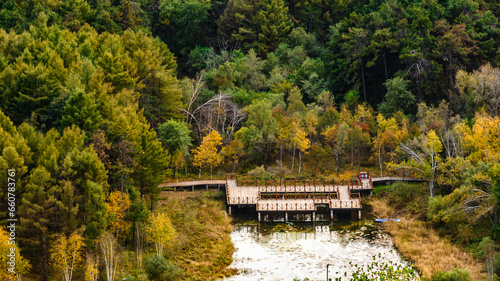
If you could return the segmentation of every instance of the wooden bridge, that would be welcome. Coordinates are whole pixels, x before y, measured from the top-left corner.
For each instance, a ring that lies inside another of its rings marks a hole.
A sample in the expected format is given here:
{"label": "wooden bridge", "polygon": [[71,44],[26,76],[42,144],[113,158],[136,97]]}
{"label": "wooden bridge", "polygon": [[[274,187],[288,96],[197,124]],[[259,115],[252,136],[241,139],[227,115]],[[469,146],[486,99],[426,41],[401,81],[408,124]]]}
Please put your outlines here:
{"label": "wooden bridge", "polygon": [[162,184],[157,187],[162,188],[168,188],[172,189],[177,192],[178,188],[182,190],[191,189],[191,191],[195,191],[195,188],[201,186],[206,188],[207,191],[210,187],[214,187],[216,186],[218,190],[221,190],[221,188],[225,188],[226,182],[226,180],[202,180],[198,181],[192,181],[178,182],[174,182]]}
{"label": "wooden bridge", "polygon": [[230,213],[232,207],[237,207],[247,205],[251,205],[255,206],[260,221],[262,212],[284,212],[285,221],[288,221],[288,216],[289,212],[311,212],[311,220],[315,222],[315,217],[318,205],[326,206],[330,211],[331,220],[335,218],[334,210],[347,210],[354,211],[358,219],[360,217],[362,207],[360,190],[373,190],[373,183],[368,173],[360,173],[356,181],[343,182],[339,182],[319,180],[285,180],[281,181],[273,180],[238,180],[237,175],[235,179],[226,178],[226,190],[227,202]]}
{"label": "wooden bridge", "polygon": [[420,182],[426,182],[427,180],[420,178],[406,177],[390,176],[387,176],[383,177],[376,177],[372,178],[373,183],[392,183],[398,181]]}
{"label": "wooden bridge", "polygon": [[332,220],[336,218],[336,211],[350,211],[352,217],[356,219],[361,217],[361,191],[373,191],[373,183],[388,183],[398,181],[425,181],[421,179],[406,177],[381,177],[371,178],[369,172],[361,172],[355,181],[345,181],[341,182],[318,180],[239,180],[236,174],[226,175],[226,180],[205,180],[162,184],[158,187],[176,190],[188,190],[195,191],[201,187],[207,190],[215,188],[218,190],[225,189],[229,214],[234,208],[251,207],[257,211],[259,222],[262,213],[267,214],[271,213],[283,215],[286,222],[290,214],[303,213],[310,214],[311,221],[315,221],[315,217],[319,206],[327,209]]}

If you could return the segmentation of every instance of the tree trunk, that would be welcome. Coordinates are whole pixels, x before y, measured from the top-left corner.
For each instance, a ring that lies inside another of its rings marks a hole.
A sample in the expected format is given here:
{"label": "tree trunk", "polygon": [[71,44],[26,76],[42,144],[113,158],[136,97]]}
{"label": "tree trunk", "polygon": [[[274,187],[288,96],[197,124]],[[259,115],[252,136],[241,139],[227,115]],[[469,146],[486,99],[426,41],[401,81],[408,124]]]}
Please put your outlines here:
{"label": "tree trunk", "polygon": [[430,191],[430,197],[433,198],[434,194],[434,178],[433,178],[429,181]]}
{"label": "tree trunk", "polygon": [[363,87],[364,100],[366,103],[366,87],[364,75],[364,67],[362,59],[358,59],[360,60],[361,72],[362,83]]}
{"label": "tree trunk", "polygon": [[386,61],[386,53],[384,49],[383,54],[384,69],[385,71],[385,80],[388,80],[387,62]]}
{"label": "tree trunk", "polygon": [[294,166],[294,160],[296,147],[294,145],[292,156],[291,173],[292,172],[293,174]]}
{"label": "tree trunk", "polygon": [[43,246],[43,277],[45,281],[48,276],[48,264],[47,247],[46,234],[44,230],[43,232],[42,240]]}
{"label": "tree trunk", "polygon": [[354,144],[352,144],[351,147],[351,165],[350,169],[352,170],[354,159]]}
{"label": "tree trunk", "polygon": [[280,178],[281,180],[281,175],[283,168],[283,159],[282,161],[283,155],[283,145],[281,141],[280,143]]}
{"label": "tree trunk", "polygon": [[303,152],[299,151],[299,175],[301,172],[301,157],[302,153]]}
{"label": "tree trunk", "polygon": [[337,177],[339,176],[340,168],[340,161],[339,154],[340,153],[336,152],[336,157],[337,171],[336,170]]}
{"label": "tree trunk", "polygon": [[378,154],[380,169],[380,176],[383,177],[382,161],[381,156],[381,147],[379,146],[378,150]]}
{"label": "tree trunk", "polygon": [[360,172],[360,157],[361,159],[360,152],[360,148],[358,144],[357,148],[357,152],[358,164],[358,172]]}

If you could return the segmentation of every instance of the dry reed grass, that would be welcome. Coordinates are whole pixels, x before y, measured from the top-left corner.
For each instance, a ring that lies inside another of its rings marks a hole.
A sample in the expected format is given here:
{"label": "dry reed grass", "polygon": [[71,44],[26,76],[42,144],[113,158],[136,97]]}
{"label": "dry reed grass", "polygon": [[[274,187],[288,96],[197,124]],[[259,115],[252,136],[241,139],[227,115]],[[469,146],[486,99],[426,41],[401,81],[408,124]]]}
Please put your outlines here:
{"label": "dry reed grass", "polygon": [[177,232],[177,236],[175,241],[172,246],[166,249],[166,255],[172,261],[177,262],[184,271],[185,275],[181,280],[216,280],[235,273],[235,269],[228,268],[232,261],[232,255],[235,250],[230,238],[231,226],[231,218],[225,213],[223,202],[216,200],[206,193],[200,193],[196,192],[194,197],[191,196],[187,197],[171,198],[160,203],[163,209],[170,217]]}
{"label": "dry reed grass", "polygon": [[[474,280],[485,280],[486,276],[481,263],[475,260],[466,252],[462,250],[445,238],[439,236],[437,232],[426,223],[418,220],[405,214],[398,214],[398,218],[401,218],[401,222],[388,222],[384,223],[383,227],[393,238],[394,244],[400,253],[407,259],[414,263],[423,276],[429,277],[438,271],[446,272],[455,268],[460,268],[468,270]],[[395,210],[390,207],[386,199],[374,199],[369,200],[373,208],[373,213],[377,216],[383,218],[393,218],[396,214]]]}

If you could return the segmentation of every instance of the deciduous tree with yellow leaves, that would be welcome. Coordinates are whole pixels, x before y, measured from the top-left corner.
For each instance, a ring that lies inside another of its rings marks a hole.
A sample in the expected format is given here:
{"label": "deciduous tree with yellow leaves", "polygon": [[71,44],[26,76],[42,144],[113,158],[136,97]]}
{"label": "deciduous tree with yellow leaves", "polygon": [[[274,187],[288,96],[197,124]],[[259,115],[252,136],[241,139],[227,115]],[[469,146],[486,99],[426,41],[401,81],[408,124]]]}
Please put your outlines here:
{"label": "deciduous tree with yellow leaves", "polygon": [[78,232],[73,232],[68,238],[63,234],[58,235],[56,239],[52,244],[52,248],[50,252],[50,258],[52,266],[57,273],[62,275],[64,281],[71,281],[73,276],[73,271],[79,266],[83,259],[83,251],[84,245],[83,238]]}
{"label": "deciduous tree with yellow leaves", "polygon": [[472,162],[476,163],[480,161],[488,163],[495,163],[500,161],[500,118],[497,116],[494,117],[484,112],[478,112],[475,117],[475,122],[471,128],[463,123],[459,125],[458,130],[462,136],[466,147],[470,152],[469,158]]}
{"label": "deciduous tree with yellow leaves", "polygon": [[378,158],[380,172],[380,176],[383,176],[383,162],[389,162],[392,155],[396,149],[399,142],[403,141],[408,135],[408,127],[407,120],[404,120],[400,126],[397,121],[394,117],[386,119],[382,114],[378,114],[377,119],[378,127],[376,136],[372,139],[374,156]]}
{"label": "deciduous tree with yellow leaves", "polygon": [[145,229],[146,235],[146,239],[154,243],[155,245],[157,255],[161,257],[163,252],[164,247],[168,245],[171,241],[175,239],[176,233],[167,214],[163,212],[158,212],[158,213],[150,215],[148,223]]}
{"label": "deciduous tree with yellow leaves", "polygon": [[85,272],[85,281],[96,281],[98,280],[99,270],[99,255],[95,254],[91,254],[90,252],[86,254],[86,263],[87,261]]}
{"label": "deciduous tree with yellow leaves", "polygon": [[244,148],[244,146],[241,140],[235,139],[237,140],[233,140],[227,145],[222,148],[222,153],[225,159],[226,159],[225,162],[232,162],[233,166],[232,171],[234,173],[236,166],[239,161],[240,158],[245,155]]}
{"label": "deciduous tree with yellow leaves", "polygon": [[125,231],[131,226],[131,222],[125,221],[125,212],[128,210],[132,203],[127,193],[123,193],[119,191],[114,191],[109,195],[107,204],[108,210],[108,214],[110,221],[110,227],[112,231],[117,233],[121,231]]}
{"label": "deciduous tree with yellow leaves", "polygon": [[201,177],[201,167],[210,167],[211,178],[212,180],[213,167],[217,167],[221,162],[221,158],[218,153],[218,148],[222,143],[222,138],[218,132],[213,129],[209,134],[204,137],[200,146],[193,150],[192,151],[194,155],[193,164],[195,166],[200,167],[200,172],[199,177]]}
{"label": "deciduous tree with yellow leaves", "polygon": [[[31,265],[28,260],[27,260],[21,256],[20,251],[17,245],[11,243],[15,240],[9,240],[9,234],[4,228],[0,228],[0,279],[8,281],[15,280],[20,280],[20,276],[26,274],[30,271]],[[11,267],[9,264],[11,258],[7,256],[11,254],[11,248],[15,248],[15,272],[9,271]]]}
{"label": "deciduous tree with yellow leaves", "polygon": [[341,164],[341,160],[340,156],[345,153],[345,150],[347,146],[348,138],[348,130],[349,126],[345,123],[339,123],[330,127],[329,127],[322,133],[327,141],[331,146],[331,150],[332,156],[334,156],[336,160],[336,171],[337,177],[339,176]]}

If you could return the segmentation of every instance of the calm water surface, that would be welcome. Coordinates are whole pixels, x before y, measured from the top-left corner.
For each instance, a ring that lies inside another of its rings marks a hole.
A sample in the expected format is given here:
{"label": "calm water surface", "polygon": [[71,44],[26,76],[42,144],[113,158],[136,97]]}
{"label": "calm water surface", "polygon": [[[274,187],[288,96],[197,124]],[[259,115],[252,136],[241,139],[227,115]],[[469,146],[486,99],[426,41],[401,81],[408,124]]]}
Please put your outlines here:
{"label": "calm water surface", "polygon": [[370,265],[375,259],[380,262],[386,261],[401,262],[401,258],[394,248],[390,236],[382,232],[379,225],[371,220],[353,221],[343,221],[332,223],[297,223],[292,226],[282,223],[259,223],[247,220],[239,220],[234,225],[231,237],[235,246],[232,267],[238,269],[238,274],[226,279],[228,281],[243,281],[266,280],[264,281],[303,279],[307,277],[312,280],[326,280],[326,264],[331,264],[329,268],[329,277],[333,280],[337,277],[342,277],[342,280],[348,280],[354,270],[350,263],[359,265]]}

